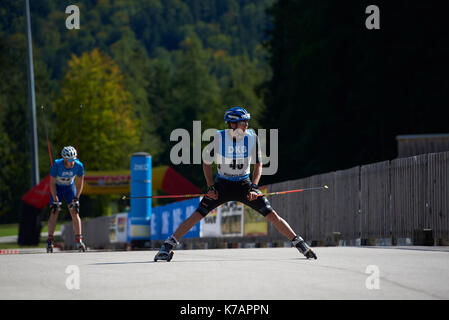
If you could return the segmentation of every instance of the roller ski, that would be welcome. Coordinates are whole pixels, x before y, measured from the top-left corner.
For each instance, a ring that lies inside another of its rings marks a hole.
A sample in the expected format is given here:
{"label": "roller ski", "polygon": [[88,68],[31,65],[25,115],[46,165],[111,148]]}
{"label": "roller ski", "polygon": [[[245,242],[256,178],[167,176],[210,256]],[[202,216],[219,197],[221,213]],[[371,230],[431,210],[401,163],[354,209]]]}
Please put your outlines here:
{"label": "roller ski", "polygon": [[81,241],[82,242],[78,242],[77,245],[77,250],[80,252],[86,252],[86,248],[85,244]]}
{"label": "roller ski", "polygon": [[46,248],[47,253],[53,253],[54,245],[54,240],[49,238],[47,241]]}
{"label": "roller ski", "polygon": [[[53,250],[55,246],[54,241],[54,235],[49,233],[48,235],[46,247],[46,252],[49,253],[53,253]],[[58,214],[61,210],[61,208],[62,202],[55,201],[51,204],[50,209],[50,215]]]}
{"label": "roller ski", "polygon": [[174,249],[178,244],[177,240],[172,236],[166,240],[165,241],[162,245],[159,251],[154,258],[154,262],[156,262],[159,260],[164,260],[168,262],[170,262],[175,252],[171,249]]}
{"label": "roller ski", "polygon": [[314,252],[300,236],[296,236],[292,241],[292,245],[297,248],[300,253],[301,253],[308,259],[312,258],[316,260],[317,258],[316,254]]}
{"label": "roller ski", "polygon": [[75,235],[76,239],[76,247],[79,252],[86,252],[86,247],[83,241],[82,240],[82,236],[80,235]]}

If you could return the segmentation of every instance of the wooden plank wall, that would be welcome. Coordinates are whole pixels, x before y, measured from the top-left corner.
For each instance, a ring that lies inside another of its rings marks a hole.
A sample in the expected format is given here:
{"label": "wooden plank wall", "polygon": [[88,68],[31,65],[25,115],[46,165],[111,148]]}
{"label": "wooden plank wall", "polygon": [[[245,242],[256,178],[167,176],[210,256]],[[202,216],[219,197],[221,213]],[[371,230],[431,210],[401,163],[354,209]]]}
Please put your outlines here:
{"label": "wooden plank wall", "polygon": [[331,189],[334,194],[334,200],[335,212],[332,218],[335,221],[332,232],[340,232],[342,240],[347,240],[359,238],[360,232],[360,182],[359,176],[360,174],[360,167],[358,166],[350,169],[338,171],[335,172],[335,178],[334,187]]}
{"label": "wooden plank wall", "polygon": [[[338,232],[342,240],[377,238],[414,238],[414,232],[429,229],[433,230],[435,239],[449,239],[449,152],[426,154],[365,165],[343,170],[275,184],[268,186],[270,192],[328,185],[328,190],[308,191],[270,197],[270,201],[273,207],[305,240],[329,241],[334,233]],[[283,239],[273,227],[269,225],[269,236],[279,240]]]}
{"label": "wooden plank wall", "polygon": [[427,200],[428,200],[426,210],[427,222],[432,230],[434,230],[434,237],[437,239],[442,239],[449,240],[449,161],[449,152],[443,153],[433,153],[428,155]]}
{"label": "wooden plank wall", "polygon": [[389,161],[382,162],[361,166],[360,178],[361,182],[360,189],[360,208],[361,230],[360,238],[386,238],[391,236],[392,232],[392,223],[391,214]]}
{"label": "wooden plank wall", "polygon": [[392,208],[393,230],[393,236],[400,238],[406,237],[412,239],[414,230],[421,230],[428,227],[426,213],[427,161],[428,156],[425,154],[407,158],[403,158],[392,160],[390,164],[391,170],[391,194]]}
{"label": "wooden plank wall", "polygon": [[408,157],[421,154],[437,153],[446,152],[449,150],[449,139],[448,135],[443,137],[435,137],[409,138],[411,139],[403,138],[398,140],[398,158]]}

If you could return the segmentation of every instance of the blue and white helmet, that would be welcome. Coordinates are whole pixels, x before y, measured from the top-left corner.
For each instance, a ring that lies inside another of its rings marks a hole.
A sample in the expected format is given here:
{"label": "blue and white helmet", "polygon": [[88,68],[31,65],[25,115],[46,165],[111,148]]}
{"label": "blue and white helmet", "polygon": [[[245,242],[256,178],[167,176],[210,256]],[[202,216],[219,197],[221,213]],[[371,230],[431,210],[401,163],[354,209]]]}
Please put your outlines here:
{"label": "blue and white helmet", "polygon": [[226,123],[231,122],[237,122],[241,121],[250,120],[250,114],[248,111],[241,107],[234,107],[229,109],[225,112],[224,119]]}
{"label": "blue and white helmet", "polygon": [[75,148],[71,146],[67,146],[65,147],[64,147],[61,153],[61,154],[63,158],[69,160],[76,159],[77,155],[77,152]]}

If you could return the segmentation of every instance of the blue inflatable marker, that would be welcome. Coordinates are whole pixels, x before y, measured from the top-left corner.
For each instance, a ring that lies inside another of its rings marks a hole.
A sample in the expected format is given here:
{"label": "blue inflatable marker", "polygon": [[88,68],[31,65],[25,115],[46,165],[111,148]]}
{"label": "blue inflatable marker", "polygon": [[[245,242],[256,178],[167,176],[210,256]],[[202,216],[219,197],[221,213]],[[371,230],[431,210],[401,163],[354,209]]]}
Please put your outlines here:
{"label": "blue inflatable marker", "polygon": [[[127,238],[128,242],[136,240],[150,240],[150,224],[152,212],[152,198],[148,198],[144,199],[130,199],[130,210],[128,216],[128,233]],[[142,152],[132,154],[131,159],[131,197],[148,197],[152,195],[152,159],[149,153]]]}

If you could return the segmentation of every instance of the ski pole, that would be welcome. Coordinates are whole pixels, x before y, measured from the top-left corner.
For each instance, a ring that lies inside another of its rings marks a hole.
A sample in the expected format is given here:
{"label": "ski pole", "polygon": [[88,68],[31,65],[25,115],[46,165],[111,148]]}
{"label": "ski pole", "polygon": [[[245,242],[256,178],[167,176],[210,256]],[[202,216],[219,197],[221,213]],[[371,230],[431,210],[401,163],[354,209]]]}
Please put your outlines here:
{"label": "ski pole", "polygon": [[208,194],[187,194],[183,195],[165,195],[151,196],[135,197],[131,197],[125,196],[125,195],[121,197],[122,200],[129,199],[146,199],[153,198],[151,199],[160,198],[183,198],[196,197],[205,196]]}
{"label": "ski pole", "polygon": [[292,190],[275,192],[267,193],[260,195],[261,197],[262,195],[269,196],[283,194],[298,192],[314,190],[326,189],[330,188],[326,185],[319,187],[305,188]]}
{"label": "ski pole", "polygon": [[[194,197],[207,196],[207,194],[186,194],[182,195],[166,195],[152,196],[134,197],[122,196],[121,198],[122,200],[129,199],[134,199],[165,198],[185,198]],[[292,190],[283,191],[259,194],[258,196],[268,196],[284,194],[297,192],[308,191],[313,190],[328,189],[327,185],[320,187],[307,188]]]}

